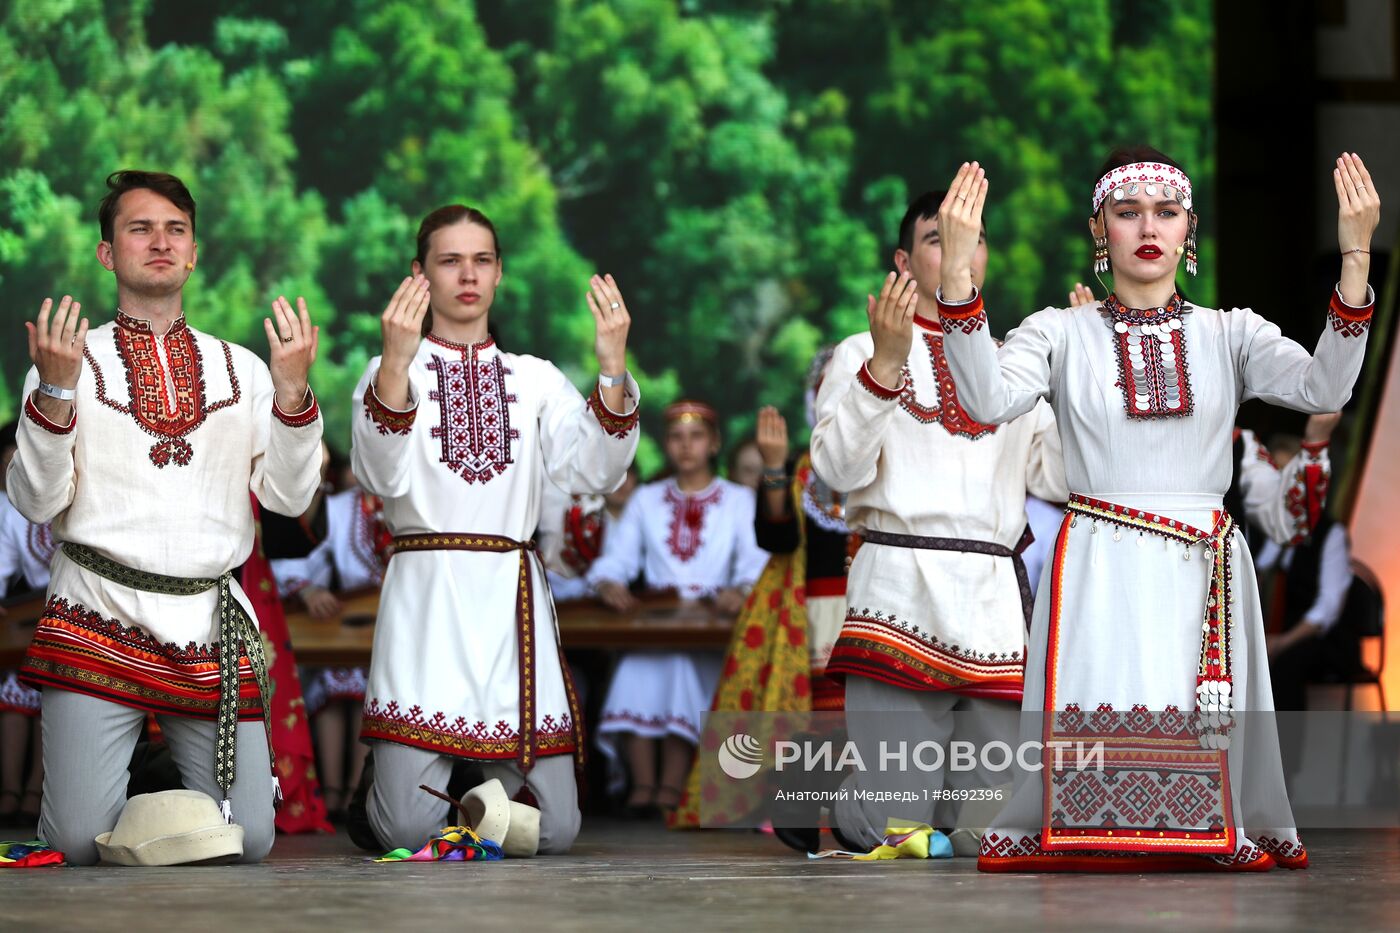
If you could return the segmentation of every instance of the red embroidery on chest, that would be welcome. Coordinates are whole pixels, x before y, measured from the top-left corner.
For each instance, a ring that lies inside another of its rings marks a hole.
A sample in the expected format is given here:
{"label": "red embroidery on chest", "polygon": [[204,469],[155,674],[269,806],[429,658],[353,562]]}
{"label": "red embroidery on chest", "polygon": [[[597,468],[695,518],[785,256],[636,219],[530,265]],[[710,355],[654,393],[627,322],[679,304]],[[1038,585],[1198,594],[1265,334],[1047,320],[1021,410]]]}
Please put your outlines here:
{"label": "red embroidery on chest", "polygon": [[500,353],[481,360],[478,352],[492,344],[488,343],[461,349],[464,357],[470,351],[471,359],[448,359],[434,354],[428,368],[436,373],[438,386],[429,396],[440,404],[440,426],[431,428],[431,436],[442,440],[441,461],[468,482],[487,482],[499,475],[512,463],[510,442],[519,438],[519,431],[510,427],[509,405],[518,399],[507,391],[505,377],[512,371],[505,369]]}
{"label": "red embroidery on chest", "polygon": [[235,373],[229,344],[220,340],[229,380],[230,397],[212,404],[206,404],[202,356],[195,336],[182,319],[175,322],[162,338],[153,334],[147,322],[119,314],[114,332],[115,344],[126,374],[129,401],[123,405],[108,396],[104,375],[89,348],[83,352],[93,372],[99,402],[115,411],[131,415],[141,429],[159,440],[149,451],[150,460],[160,469],[171,463],[184,467],[192,461],[193,448],[185,438],[203,424],[210,414],[240,402],[241,388]]}
{"label": "red embroidery on chest", "polygon": [[690,496],[683,495],[673,488],[667,488],[665,492],[666,502],[673,508],[667,545],[671,553],[682,562],[687,562],[693,558],[702,544],[702,535],[705,513],[710,506],[718,503],[722,497],[722,487],[717,487],[706,495]]}
{"label": "red embroidery on chest", "polygon": [[974,440],[996,432],[996,426],[984,425],[971,418],[958,402],[955,384],[943,350],[942,335],[925,332],[923,338],[929,351],[934,379],[937,385],[939,405],[932,407],[919,403],[908,364],[904,368],[905,388],[901,394],[900,405],[911,417],[924,424],[939,422],[950,434]]}
{"label": "red embroidery on chest", "polygon": [[566,565],[581,575],[589,569],[601,551],[603,528],[601,509],[593,512],[586,511],[575,496],[574,500],[566,514],[561,558]]}
{"label": "red embroidery on chest", "polygon": [[1193,408],[1183,316],[1184,308],[1179,296],[1173,295],[1166,307],[1140,310],[1123,308],[1111,294],[1105,301],[1102,309],[1113,327],[1119,378],[1117,384],[1122,389],[1127,417],[1138,419],[1190,416]]}

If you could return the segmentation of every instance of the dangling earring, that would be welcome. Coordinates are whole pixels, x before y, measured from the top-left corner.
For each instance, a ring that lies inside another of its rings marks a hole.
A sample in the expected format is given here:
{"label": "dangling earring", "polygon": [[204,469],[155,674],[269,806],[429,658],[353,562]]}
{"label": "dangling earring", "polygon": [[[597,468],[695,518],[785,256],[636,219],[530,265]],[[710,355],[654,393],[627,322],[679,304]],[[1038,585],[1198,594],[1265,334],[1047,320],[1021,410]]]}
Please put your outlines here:
{"label": "dangling earring", "polygon": [[1187,238],[1185,244],[1185,264],[1187,273],[1194,277],[1197,273],[1197,217],[1193,211],[1189,216],[1189,225]]}
{"label": "dangling earring", "polygon": [[1108,240],[1106,235],[1094,237],[1094,272],[1099,273],[1108,271]]}

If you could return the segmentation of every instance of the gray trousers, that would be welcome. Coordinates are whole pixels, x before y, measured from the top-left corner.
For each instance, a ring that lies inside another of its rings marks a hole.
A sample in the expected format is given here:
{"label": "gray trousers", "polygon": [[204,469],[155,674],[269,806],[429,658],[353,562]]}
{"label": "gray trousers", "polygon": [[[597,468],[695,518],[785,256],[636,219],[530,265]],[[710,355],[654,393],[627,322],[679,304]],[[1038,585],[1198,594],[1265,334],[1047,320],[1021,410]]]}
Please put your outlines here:
{"label": "gray trousers", "polygon": [[[45,768],[39,834],[49,845],[64,852],[71,865],[92,865],[98,860],[94,838],[114,829],[127,798],[128,767],[146,715],[142,710],[48,686],[43,691],[43,755]],[[236,734],[236,778],[229,794],[234,821],[244,829],[244,862],[258,862],[270,851],[275,835],[273,789],[264,724],[259,721],[238,723]],[[223,796],[214,779],[215,722],[172,715],[156,716],[186,788],[202,792],[219,801]]]}
{"label": "gray trousers", "polygon": [[[373,750],[374,778],[367,801],[367,814],[372,830],[386,849],[407,848],[416,851],[445,826],[446,803],[420,789],[419,784],[446,791],[454,758],[431,751],[382,740],[370,741]],[[500,779],[507,795],[513,798],[523,784],[529,786],[541,809],[539,854],[566,854],[578,833],[581,819],[578,804],[573,755],[551,755],[537,758],[531,771],[523,777],[515,760],[475,760],[484,773],[484,780]],[[460,814],[454,813],[450,819],[460,821]]]}
{"label": "gray trousers", "polygon": [[[851,773],[841,785],[846,797],[836,801],[832,812],[837,825],[850,842],[870,849],[882,842],[889,818],[927,823],[937,827],[983,828],[1005,803],[1005,790],[1001,800],[978,801],[960,805],[957,801],[927,799],[944,789],[995,789],[1010,780],[1011,774],[900,769],[894,763],[881,771],[881,746],[892,749],[905,742],[911,748],[921,742],[935,742],[947,750],[950,741],[969,741],[978,745],[997,739],[1016,744],[1019,703],[970,697],[948,692],[909,690],[866,677],[848,676],[846,680],[847,735],[860,754],[868,771]],[[912,794],[914,801],[856,800],[856,789]]]}

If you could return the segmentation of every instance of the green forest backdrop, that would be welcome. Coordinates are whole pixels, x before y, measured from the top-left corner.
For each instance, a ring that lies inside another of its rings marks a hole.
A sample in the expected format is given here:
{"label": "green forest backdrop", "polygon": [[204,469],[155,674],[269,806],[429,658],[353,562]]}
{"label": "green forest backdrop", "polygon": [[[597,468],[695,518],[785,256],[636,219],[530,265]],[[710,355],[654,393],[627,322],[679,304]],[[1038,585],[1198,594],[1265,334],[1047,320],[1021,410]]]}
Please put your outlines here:
{"label": "green forest backdrop", "polygon": [[[186,295],[194,326],[267,352],[260,321],[275,294],[305,294],[322,329],[322,353],[313,374],[334,446],[348,447],[349,392],[378,344],[378,314],[410,262],[417,220],[434,206],[458,200],[484,208],[499,228],[506,273],[492,318],[506,348],[552,358],[583,387],[593,376],[591,320],[582,296],[591,271],[612,271],[633,308],[632,365],[644,389],[644,424],[654,431],[661,406],[683,393],[711,400],[725,415],[729,442],[750,430],[756,405],[775,403],[800,427],[802,375],[815,348],[864,327],[864,298],[888,268],[898,220],[910,195],[943,185],[963,159],[980,159],[990,171],[988,304],[999,333],[1090,274],[1085,209],[1097,166],[1110,145],[1147,140],[1184,163],[1202,212],[1202,277],[1190,285],[1194,299],[1211,303],[1214,168],[1211,5],[1208,1],[1002,0],[981,3],[878,0],[496,0],[303,0],[298,5],[252,0],[193,5],[181,0],[5,0],[0,11],[0,281],[6,338],[0,338],[0,414],[10,418],[28,361],[22,327],[45,296],[72,292],[99,323],[111,314],[113,283],[93,256],[104,176],[123,166],[172,171],[187,179],[199,204],[200,267]],[[644,472],[658,465],[651,443],[641,453]]]}

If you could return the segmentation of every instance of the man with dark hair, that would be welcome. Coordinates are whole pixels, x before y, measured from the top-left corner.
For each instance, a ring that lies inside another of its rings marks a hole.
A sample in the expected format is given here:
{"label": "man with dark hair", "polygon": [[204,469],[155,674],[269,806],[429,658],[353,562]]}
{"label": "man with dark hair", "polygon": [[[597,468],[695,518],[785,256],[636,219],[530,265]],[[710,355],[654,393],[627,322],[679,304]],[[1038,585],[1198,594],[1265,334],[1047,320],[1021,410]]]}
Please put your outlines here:
{"label": "man with dark hair", "polygon": [[[871,331],[849,337],[839,345],[817,400],[817,422],[810,441],[816,472],[836,491],[847,493],[847,522],[864,540],[850,567],[846,617],[826,670],[845,679],[848,732],[866,762],[880,761],[880,740],[947,744],[951,739],[1011,738],[1015,721],[993,722],[1014,712],[1022,690],[1026,630],[1032,598],[1020,553],[1027,543],[1026,492],[1059,502],[1068,495],[1055,420],[1045,403],[1003,427],[978,424],[963,410],[945,360],[935,292],[940,279],[941,248],[937,218],[943,194],[929,191],[912,201],[900,226],[900,243],[880,296],[867,299]],[[853,794],[835,807],[834,824],[845,847],[868,850],[880,843],[892,816],[931,823],[944,774],[923,772],[887,777],[883,787],[857,786],[856,791],[906,791],[922,802],[889,810],[878,794]],[[976,854],[976,831],[954,835],[953,846],[961,854]],[[987,257],[984,233],[974,261],[974,277],[980,282]],[[921,722],[926,734],[907,734],[912,722]],[[809,850],[816,838],[810,833],[799,841]],[[940,809],[939,822],[955,816]],[[979,824],[967,814],[968,830]]]}
{"label": "man with dark hair", "polygon": [[96,258],[117,280],[116,319],[92,329],[71,297],[45,301],[27,329],[32,368],[25,381],[18,451],[7,471],[10,500],[32,523],[50,522],[60,547],[53,558],[47,604],[20,672],[24,682],[43,691],[43,741],[46,778],[39,832],[74,865],[96,862],[95,836],[112,830],[126,802],[128,763],[147,712],[156,714],[186,786],[221,801],[225,818],[243,826],[243,860],[257,861],[272,847],[275,786],[266,731],[267,692],[260,637],[251,608],[230,572],[249,556],[255,539],[249,489],[269,508],[292,516],[304,511],[316,487],[322,423],[306,379],[318,339],[301,298],[298,313],[280,296],[263,324],[270,343],[270,367],[249,350],[196,331],[184,320],[183,287],[197,263],[193,200],[180,179],[165,174],[125,171],[112,174],[100,213],[102,236]]}

